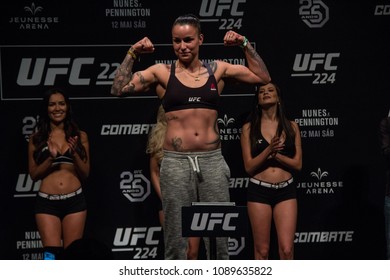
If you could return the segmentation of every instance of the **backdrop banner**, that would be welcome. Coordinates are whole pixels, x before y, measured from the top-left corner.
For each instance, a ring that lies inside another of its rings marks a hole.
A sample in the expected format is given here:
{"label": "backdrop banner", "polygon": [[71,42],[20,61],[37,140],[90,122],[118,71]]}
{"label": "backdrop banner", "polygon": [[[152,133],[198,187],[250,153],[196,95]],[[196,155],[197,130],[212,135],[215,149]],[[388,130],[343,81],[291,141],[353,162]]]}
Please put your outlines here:
{"label": "backdrop banner", "polygon": [[[223,46],[223,37],[228,30],[234,30],[247,37],[264,60],[274,81],[280,85],[288,117],[299,125],[302,137],[303,169],[295,175],[298,191],[298,222],[295,237],[295,258],[300,260],[385,259],[385,249],[383,209],[385,177],[385,164],[381,156],[378,135],[379,121],[388,114],[390,107],[390,3],[386,0],[368,0],[358,2],[337,0],[230,0],[158,1],[146,0],[64,1],[25,0],[1,2],[0,71],[0,132],[0,260],[23,260],[42,259],[42,246],[32,210],[41,181],[33,182],[28,174],[27,137],[33,132],[43,92],[53,86],[64,88],[71,96],[75,119],[82,130],[87,131],[90,141],[91,173],[84,187],[88,208],[85,236],[109,248],[116,260],[160,260],[164,258],[163,231],[158,218],[158,199],[150,180],[149,155],[145,153],[148,134],[155,124],[159,100],[153,91],[124,98],[111,97],[110,90],[115,72],[131,45],[147,35],[155,45],[155,53],[142,55],[135,65],[135,71],[156,63],[172,63],[176,59],[171,44],[171,29],[174,18],[190,12],[201,19],[204,43],[200,48],[200,58],[205,61],[222,60],[235,64],[246,64],[241,48]],[[218,122],[223,154],[231,170],[230,195],[236,206],[246,206],[246,192],[250,176],[244,171],[240,143],[241,126],[253,103],[254,86],[228,83],[222,93]],[[229,236],[229,253],[232,260],[253,259],[253,242],[249,223],[245,234]],[[272,239],[270,259],[278,259],[276,238]]]}

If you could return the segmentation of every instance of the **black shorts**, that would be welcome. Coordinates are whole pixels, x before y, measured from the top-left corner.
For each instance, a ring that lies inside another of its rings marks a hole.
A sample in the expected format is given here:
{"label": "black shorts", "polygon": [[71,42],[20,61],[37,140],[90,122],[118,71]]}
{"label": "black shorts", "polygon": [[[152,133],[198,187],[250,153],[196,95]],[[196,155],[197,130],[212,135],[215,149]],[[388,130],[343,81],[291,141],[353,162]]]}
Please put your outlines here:
{"label": "black shorts", "polygon": [[267,204],[271,205],[273,208],[277,204],[283,201],[291,199],[296,199],[297,196],[296,191],[296,184],[294,181],[285,187],[277,189],[265,187],[254,183],[249,181],[247,192],[247,202],[255,202]]}
{"label": "black shorts", "polygon": [[69,214],[83,211],[87,209],[86,200],[83,192],[69,198],[64,199],[60,200],[51,200],[37,195],[35,205],[35,214],[41,213],[53,215],[58,217],[62,220],[65,216]]}

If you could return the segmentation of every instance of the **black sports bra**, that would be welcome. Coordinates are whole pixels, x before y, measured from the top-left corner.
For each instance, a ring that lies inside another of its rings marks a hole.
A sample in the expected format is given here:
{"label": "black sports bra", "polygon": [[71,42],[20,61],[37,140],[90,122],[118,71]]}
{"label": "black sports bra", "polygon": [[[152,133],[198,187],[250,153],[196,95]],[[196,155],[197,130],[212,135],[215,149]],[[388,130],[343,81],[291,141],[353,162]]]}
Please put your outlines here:
{"label": "black sports bra", "polygon": [[61,154],[58,152],[56,157],[54,158],[52,162],[52,166],[58,165],[61,164],[74,164],[72,155],[70,151],[70,149],[69,149],[63,154]]}
{"label": "black sports bra", "polygon": [[[74,164],[72,155],[70,151],[70,149],[69,149],[63,154],[61,154],[58,152],[56,157],[53,159],[52,164],[53,166],[61,164]],[[45,145],[40,151],[40,152],[37,151],[34,155],[34,157],[35,161],[39,164],[46,160],[49,156],[50,158],[50,152],[47,145]]]}
{"label": "black sports bra", "polygon": [[204,64],[208,71],[209,77],[207,81],[203,86],[196,88],[191,88],[184,85],[178,80],[175,74],[175,63],[172,63],[170,77],[167,86],[165,94],[162,100],[162,104],[164,108],[165,112],[194,108],[205,108],[210,109],[217,110],[220,95],[219,95],[217,86],[217,82],[213,73],[209,65],[205,62]]}
{"label": "black sports bra", "polygon": [[[260,132],[260,137],[256,142],[255,148],[251,152],[253,157],[257,156],[258,155],[266,149],[269,145],[269,144],[267,141]],[[294,142],[290,141],[287,139],[286,138],[285,145],[285,146],[283,150],[278,153],[280,153],[289,157],[293,157],[295,155],[296,151],[295,145]]]}

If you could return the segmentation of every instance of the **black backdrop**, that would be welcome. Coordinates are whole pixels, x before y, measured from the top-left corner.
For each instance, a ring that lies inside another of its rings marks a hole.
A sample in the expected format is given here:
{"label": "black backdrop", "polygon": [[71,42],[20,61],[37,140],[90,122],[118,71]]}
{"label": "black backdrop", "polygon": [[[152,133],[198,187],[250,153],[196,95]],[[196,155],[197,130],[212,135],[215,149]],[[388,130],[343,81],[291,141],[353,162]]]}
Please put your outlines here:
{"label": "black backdrop", "polygon": [[[280,84],[289,117],[301,126],[303,146],[303,170],[298,174],[299,216],[295,243],[297,259],[384,259],[384,229],[382,208],[384,191],[384,165],[380,153],[377,130],[380,119],[389,114],[390,34],[390,2],[382,0],[365,1],[305,0],[284,1],[280,0],[231,0],[159,1],[143,0],[65,1],[4,1],[0,4],[1,24],[0,49],[1,68],[0,207],[0,259],[41,259],[40,244],[32,210],[39,182],[33,183],[28,175],[26,138],[33,130],[42,91],[53,85],[63,87],[71,94],[76,120],[89,135],[91,150],[91,175],[85,187],[89,211],[85,236],[98,240],[109,248],[117,259],[163,259],[162,233],[157,214],[157,198],[150,183],[148,157],[145,153],[147,135],[155,120],[159,101],[152,92],[128,98],[113,98],[109,94],[114,71],[123,58],[130,44],[148,35],[156,46],[155,54],[142,56],[136,67],[143,67],[158,62],[170,62],[174,57],[170,44],[171,23],[179,14],[192,13],[200,17],[205,38],[200,57],[206,60],[225,59],[233,63],[245,63],[241,49],[224,47],[222,42],[225,32],[232,28],[249,39],[265,61],[274,80]],[[249,109],[253,96],[253,88],[241,85],[228,85],[224,91],[219,116],[223,152],[231,169],[231,198],[239,205],[245,205],[245,195],[248,179],[243,168],[239,141],[242,118]],[[249,231],[245,237],[229,239],[231,259],[249,259],[253,257],[251,236]]]}

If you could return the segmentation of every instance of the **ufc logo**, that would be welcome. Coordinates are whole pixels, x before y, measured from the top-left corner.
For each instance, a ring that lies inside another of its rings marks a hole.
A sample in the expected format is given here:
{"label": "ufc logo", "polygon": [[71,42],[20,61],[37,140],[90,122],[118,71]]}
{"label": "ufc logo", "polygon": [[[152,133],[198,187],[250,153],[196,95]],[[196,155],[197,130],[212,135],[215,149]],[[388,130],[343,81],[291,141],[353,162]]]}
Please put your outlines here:
{"label": "ufc logo", "polygon": [[334,59],[339,57],[340,53],[315,53],[311,54],[298,54],[296,55],[293,67],[294,72],[295,71],[301,72],[308,71],[315,71],[317,67],[322,66],[324,70],[329,71],[333,71],[337,70],[337,66],[332,63]]}
{"label": "ufc logo", "polygon": [[222,16],[223,12],[226,11],[230,11],[230,15],[233,16],[243,16],[244,12],[239,10],[239,5],[242,3],[246,3],[246,0],[203,0],[201,5],[199,14],[203,17],[210,17],[215,16],[219,17]]}
{"label": "ufc logo", "polygon": [[17,193],[22,193],[35,192],[39,190],[41,182],[41,180],[34,182],[28,174],[19,174],[15,189]]}
{"label": "ufc logo", "polygon": [[[91,79],[87,78],[80,78],[81,69],[84,64],[94,64],[94,58],[90,57],[85,58],[77,58],[71,61],[71,58],[52,58],[48,59],[48,64],[46,58],[36,58],[34,62],[32,58],[23,58],[21,62],[17,80],[17,84],[21,86],[38,86],[43,80],[44,86],[53,86],[55,83],[56,77],[60,75],[69,75],[69,83],[72,85],[89,85]],[[47,69],[45,74],[45,68]]]}
{"label": "ufc logo", "polygon": [[231,225],[232,218],[238,218],[239,214],[240,213],[194,213],[193,218],[191,224],[191,230],[196,231],[201,231],[205,230],[209,231],[213,231],[217,226],[221,226],[222,230],[227,231],[233,231],[236,229],[236,225]]}
{"label": "ufc logo", "polygon": [[201,97],[189,97],[188,101],[191,102],[200,102],[201,101]]}
{"label": "ufc logo", "polygon": [[140,240],[145,240],[145,245],[156,245],[160,242],[157,236],[155,239],[155,234],[161,232],[161,227],[149,227],[151,228],[143,227],[137,227],[133,228],[118,228],[115,235],[114,242],[114,246],[125,246],[127,245],[134,246],[138,244]]}

